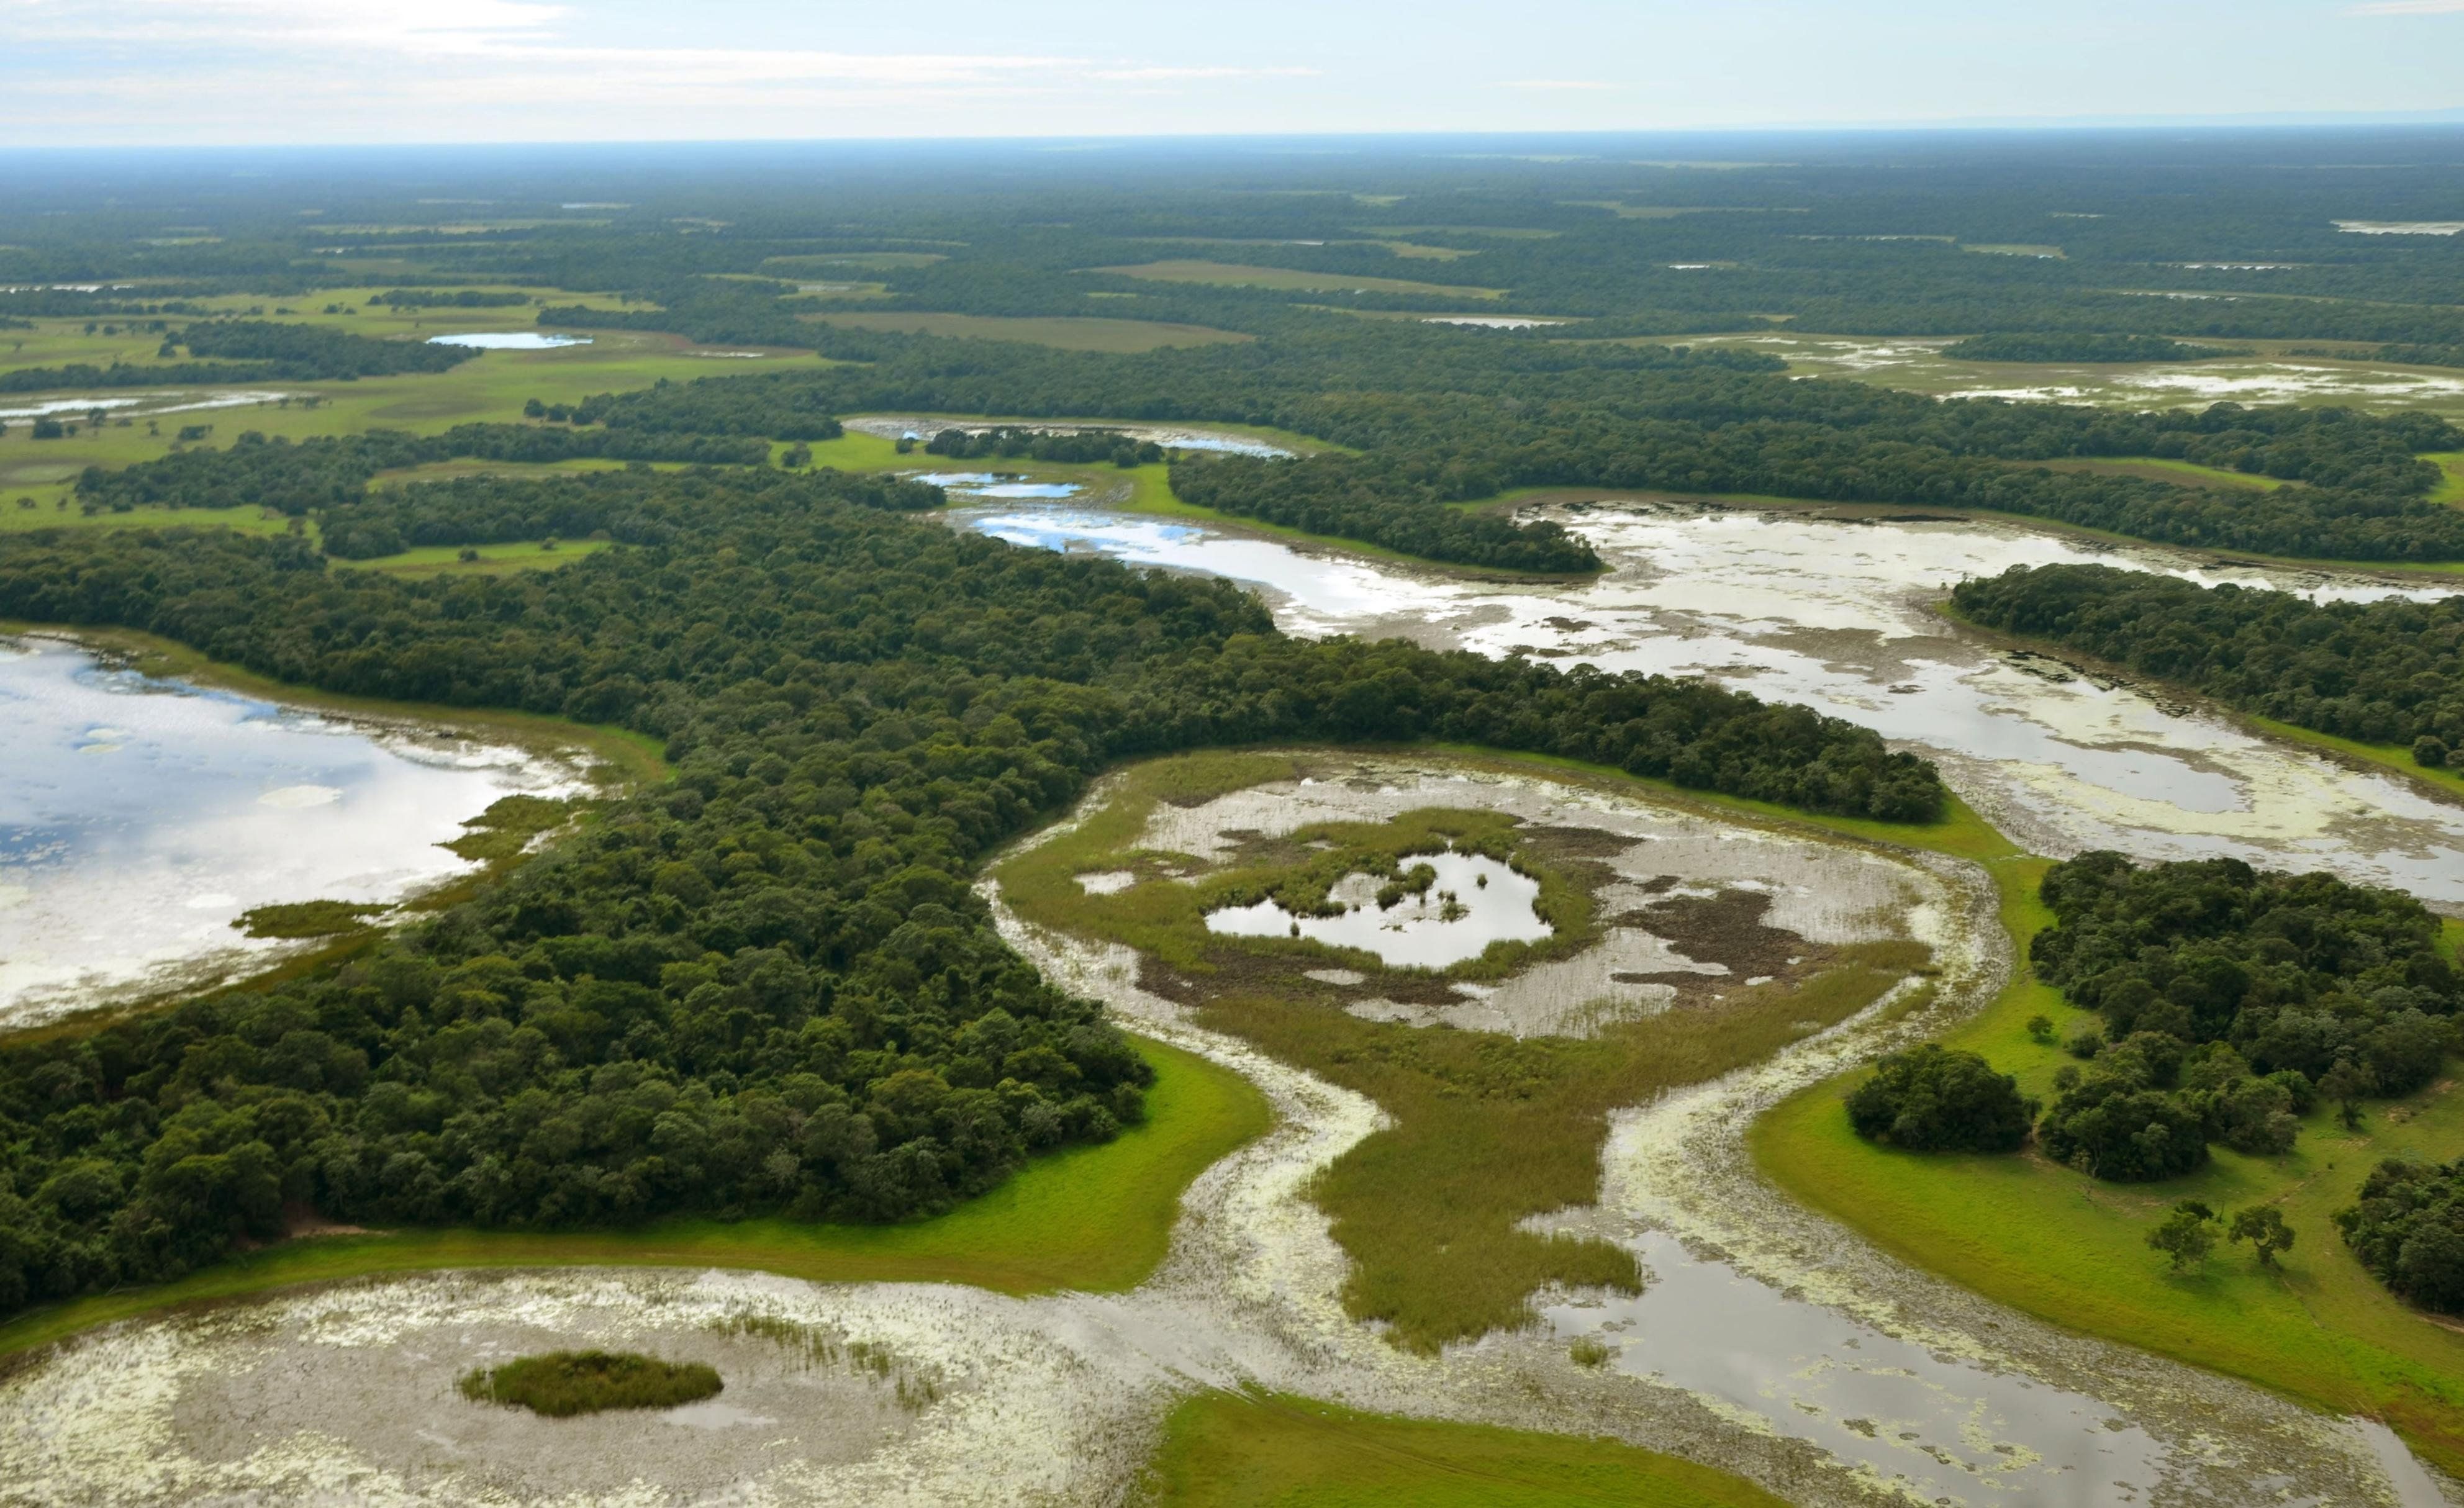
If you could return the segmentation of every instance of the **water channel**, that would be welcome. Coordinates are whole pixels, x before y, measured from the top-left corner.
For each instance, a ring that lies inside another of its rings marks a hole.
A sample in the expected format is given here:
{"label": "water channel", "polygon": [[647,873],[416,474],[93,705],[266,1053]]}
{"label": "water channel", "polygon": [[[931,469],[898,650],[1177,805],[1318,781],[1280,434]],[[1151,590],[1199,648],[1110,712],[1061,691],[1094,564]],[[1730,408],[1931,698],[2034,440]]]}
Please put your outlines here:
{"label": "water channel", "polygon": [[2435,799],[2396,775],[2365,772],[2247,732],[2226,717],[2162,693],[2005,649],[1945,620],[1935,608],[1952,582],[2019,565],[2091,560],[2217,582],[2283,588],[2321,600],[2443,596],[2449,589],[2350,575],[2260,569],[2155,547],[2103,548],[1985,520],[1853,521],[1704,506],[1610,503],[1550,512],[1594,543],[1610,568],[1600,579],[1576,584],[1465,579],[1176,521],[1080,507],[974,507],[951,510],[951,522],[1017,543],[1110,555],[1133,563],[1222,576],[1258,587],[1287,632],[1409,638],[1433,646],[1710,679],[1862,723],[1937,760],[1961,796],[2015,839],[2053,856],[2108,847],[2153,859],[2233,854],[2272,867],[2330,870],[2356,882],[2402,886],[2442,909],[2464,912],[2464,807]]}

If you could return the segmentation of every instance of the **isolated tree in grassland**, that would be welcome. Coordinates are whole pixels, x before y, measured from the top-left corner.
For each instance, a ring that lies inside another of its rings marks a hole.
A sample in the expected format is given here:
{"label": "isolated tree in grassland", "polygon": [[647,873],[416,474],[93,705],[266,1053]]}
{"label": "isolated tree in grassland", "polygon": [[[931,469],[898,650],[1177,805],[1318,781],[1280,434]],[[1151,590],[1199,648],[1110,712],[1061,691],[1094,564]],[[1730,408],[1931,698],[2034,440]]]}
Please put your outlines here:
{"label": "isolated tree in grassland", "polygon": [[2036,1103],[2020,1095],[2013,1077],[1996,1073],[1982,1056],[1927,1043],[1906,1052],[1888,1055],[1878,1063],[1874,1076],[1848,1097],[1847,1108],[1853,1129],[1860,1136],[1913,1150],[2013,1151],[2024,1142],[2036,1112]]}
{"label": "isolated tree in grassland", "polygon": [[2295,1243],[2296,1234],[2278,1210],[2271,1205],[2254,1205],[2237,1212],[2229,1224],[2228,1238],[2235,1244],[2248,1240],[2259,1264],[2264,1267],[2275,1267],[2277,1254],[2290,1250]]}
{"label": "isolated tree in grassland", "polygon": [[2345,1128],[2358,1128],[2363,1120],[2361,1103],[2376,1086],[2368,1070],[2349,1060],[2339,1060],[2317,1083],[2320,1095],[2338,1104],[2339,1118]]}
{"label": "isolated tree in grassland", "polygon": [[2213,1211],[2199,1201],[2186,1199],[2178,1202],[2164,1221],[2145,1235],[2146,1245],[2167,1256],[2173,1271],[2179,1273],[2205,1261],[2212,1250],[2216,1237],[2216,1222]]}

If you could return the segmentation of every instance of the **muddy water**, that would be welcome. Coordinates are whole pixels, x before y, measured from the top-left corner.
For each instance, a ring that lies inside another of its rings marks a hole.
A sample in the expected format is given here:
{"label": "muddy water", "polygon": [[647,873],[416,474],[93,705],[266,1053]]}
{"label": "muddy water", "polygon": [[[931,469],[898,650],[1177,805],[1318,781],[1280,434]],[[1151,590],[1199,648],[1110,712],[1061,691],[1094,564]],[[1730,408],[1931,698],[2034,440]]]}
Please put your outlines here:
{"label": "muddy water", "polygon": [[[1136,955],[1023,926],[985,883],[1004,935],[1063,988],[1101,998],[1139,1031],[1205,1055],[1257,1082],[1278,1113],[1275,1129],[1210,1169],[1189,1190],[1164,1267],[1133,1293],[1011,1299],[974,1288],[920,1284],[813,1284],[750,1274],[588,1271],[388,1278],[99,1331],[0,1380],[0,1479],[33,1502],[100,1505],[329,1500],[367,1504],[1103,1504],[1123,1501],[1171,1404],[1197,1388],[1254,1383],[1375,1410],[1617,1437],[1744,1472],[1790,1502],[1824,1508],[1933,1501],[2071,1505],[2430,1504],[2442,1500],[2389,1441],[2225,1380],[2040,1326],[1902,1268],[1834,1229],[1755,1194],[1736,1139],[1758,1104],[1925,1025],[1881,1023],[1881,1011],[1804,1040],[1767,1065],[1619,1117],[1598,1207],[1552,1222],[1632,1243],[1654,1273],[1640,1300],[1561,1295],[1542,1330],[1492,1336],[1433,1359],[1400,1353],[1341,1311],[1345,1260],[1305,1191],[1320,1170],[1380,1126],[1375,1105],[1190,1023],[1183,1008],[1138,988]],[[616,1421],[538,1421],[466,1403],[451,1385],[468,1368],[549,1345],[647,1349],[716,1365],[727,1409]],[[1261,796],[1363,819],[1439,797],[1563,821],[1586,817],[1712,861],[1722,850],[1687,837],[1692,816],[1548,781],[1397,762],[1374,777]],[[1845,863],[1891,870],[1889,916],[1935,946],[1941,1013],[1969,1009],[2009,965],[1987,883],[1969,866],[1826,843]],[[839,1365],[792,1366],[732,1322],[750,1314],[893,1357],[890,1386]],[[1201,863],[1250,812],[1231,799],[1159,815]],[[1589,1370],[1566,1354],[1577,1333],[1609,1341],[1617,1365]],[[1831,886],[1788,914],[1816,928]]]}
{"label": "muddy water", "polygon": [[1860,722],[1939,761],[1959,794],[2015,838],[2055,856],[2106,846],[2152,859],[2233,854],[2272,867],[2324,868],[2359,882],[2403,886],[2444,909],[2464,910],[2464,808],[2430,798],[2398,776],[2367,774],[2241,731],[2224,718],[2047,661],[2005,652],[1933,610],[1951,582],[2021,565],[2091,559],[2200,580],[2270,586],[2330,601],[2446,591],[2329,573],[2259,570],[2154,547],[2105,550],[1989,521],[1843,522],[1794,514],[1635,503],[1552,513],[1593,542],[1611,568],[1602,579],[1579,584],[1473,582],[1167,520],[1080,508],[953,510],[952,522],[1024,545],[1100,552],[1133,562],[1221,575],[1258,586],[1288,632],[1410,637],[1427,645],[1654,672],[1694,674]]}
{"label": "muddy water", "polygon": [[506,793],[562,789],[572,773],[523,752],[338,721],[257,700],[108,667],[84,649],[54,639],[0,640],[0,1026],[23,1025],[111,1000],[209,982],[261,963],[282,944],[246,939],[230,924],[251,907],[322,899],[385,904],[471,868],[437,843],[460,836],[461,824]]}

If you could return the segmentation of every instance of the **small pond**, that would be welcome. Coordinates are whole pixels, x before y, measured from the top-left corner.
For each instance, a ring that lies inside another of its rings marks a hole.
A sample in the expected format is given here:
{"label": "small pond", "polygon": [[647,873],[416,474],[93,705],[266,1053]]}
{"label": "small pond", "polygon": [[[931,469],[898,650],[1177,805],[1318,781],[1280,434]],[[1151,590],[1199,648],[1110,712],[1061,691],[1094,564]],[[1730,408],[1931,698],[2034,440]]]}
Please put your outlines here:
{"label": "small pond", "polygon": [[1385,882],[1365,873],[1350,874],[1329,890],[1330,900],[1346,907],[1340,914],[1296,916],[1273,899],[1210,912],[1205,918],[1208,930],[1228,936],[1300,936],[1328,946],[1371,951],[1391,967],[1442,969],[1479,956],[1493,941],[1538,941],[1551,935],[1553,929],[1535,913],[1539,884],[1493,858],[1447,851],[1405,858],[1402,868],[1428,865],[1438,877],[1426,889],[1381,907],[1376,898]]}
{"label": "small pond", "polygon": [[935,486],[964,497],[1015,500],[1056,500],[1073,497],[1083,490],[1080,484],[1066,482],[1049,483],[1024,480],[1016,473],[991,472],[929,472],[915,474],[909,479]]}
{"label": "small pond", "polygon": [[478,332],[448,334],[429,337],[428,343],[462,346],[484,350],[541,350],[591,344],[592,338],[581,336],[532,331],[513,332]]}
{"label": "small pond", "polygon": [[86,649],[55,639],[0,639],[0,1026],[23,1025],[94,1005],[231,976],[287,945],[245,938],[231,924],[252,907],[323,899],[386,904],[469,870],[469,863],[439,846],[502,795],[568,789],[573,775],[555,760],[401,728],[344,722],[246,696],[110,667]]}

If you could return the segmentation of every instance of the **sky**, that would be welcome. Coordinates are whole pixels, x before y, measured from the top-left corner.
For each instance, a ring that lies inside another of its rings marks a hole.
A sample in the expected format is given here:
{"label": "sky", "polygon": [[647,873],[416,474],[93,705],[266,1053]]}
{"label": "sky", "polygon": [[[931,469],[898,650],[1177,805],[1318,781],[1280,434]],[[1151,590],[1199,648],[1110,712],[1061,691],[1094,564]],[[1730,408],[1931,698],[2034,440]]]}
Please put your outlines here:
{"label": "sky", "polygon": [[1281,133],[1562,131],[2355,115],[2380,118],[2464,110],[2464,0],[1253,0],[1206,6],[1153,0],[933,0],[933,4],[782,0],[0,0],[0,144],[16,146],[1130,136]]}

